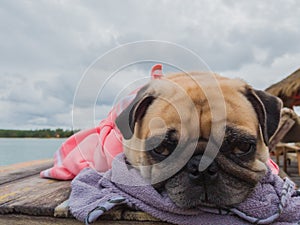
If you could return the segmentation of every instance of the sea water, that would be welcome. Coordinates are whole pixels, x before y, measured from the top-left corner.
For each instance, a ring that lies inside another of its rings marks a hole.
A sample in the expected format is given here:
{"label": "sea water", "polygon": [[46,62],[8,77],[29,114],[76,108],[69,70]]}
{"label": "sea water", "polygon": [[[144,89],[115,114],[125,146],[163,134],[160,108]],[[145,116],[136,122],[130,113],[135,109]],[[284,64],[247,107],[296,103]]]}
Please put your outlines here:
{"label": "sea water", "polygon": [[53,158],[55,152],[66,139],[44,138],[45,139],[35,138],[0,138],[0,166],[3,166],[23,162],[35,160]]}

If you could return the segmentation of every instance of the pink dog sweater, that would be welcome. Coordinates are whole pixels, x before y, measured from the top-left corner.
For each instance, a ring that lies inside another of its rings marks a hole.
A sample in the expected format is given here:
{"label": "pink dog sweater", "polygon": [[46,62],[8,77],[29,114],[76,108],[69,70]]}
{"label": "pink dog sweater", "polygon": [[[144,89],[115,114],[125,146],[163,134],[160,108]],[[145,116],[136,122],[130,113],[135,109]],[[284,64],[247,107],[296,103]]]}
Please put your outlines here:
{"label": "pink dog sweater", "polygon": [[[100,172],[105,172],[111,168],[113,159],[117,155],[123,151],[122,144],[122,136],[115,124],[115,119],[130,103],[134,98],[139,89],[137,89],[127,96],[109,111],[108,117],[101,121],[96,127],[78,132],[67,139],[56,152],[54,156],[54,166],[41,172],[39,176],[46,178],[50,178],[62,180],[68,180],[72,179],[83,169],[88,167],[93,168]],[[163,76],[162,71],[162,64],[157,64],[152,67],[151,74],[151,79],[159,79]],[[274,173],[278,174],[278,166],[269,158],[268,165]]]}

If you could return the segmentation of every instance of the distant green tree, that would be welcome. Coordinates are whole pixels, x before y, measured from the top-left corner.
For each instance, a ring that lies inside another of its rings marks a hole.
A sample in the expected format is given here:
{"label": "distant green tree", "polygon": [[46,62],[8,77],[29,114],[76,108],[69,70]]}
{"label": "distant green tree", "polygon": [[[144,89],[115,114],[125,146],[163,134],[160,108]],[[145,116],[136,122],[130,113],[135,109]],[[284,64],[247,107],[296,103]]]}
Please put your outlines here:
{"label": "distant green tree", "polygon": [[0,129],[0,138],[23,138],[27,137],[36,138],[65,138],[69,137],[75,133],[79,131],[80,130],[64,130],[60,128],[58,128],[54,130],[50,129],[28,130],[16,130]]}

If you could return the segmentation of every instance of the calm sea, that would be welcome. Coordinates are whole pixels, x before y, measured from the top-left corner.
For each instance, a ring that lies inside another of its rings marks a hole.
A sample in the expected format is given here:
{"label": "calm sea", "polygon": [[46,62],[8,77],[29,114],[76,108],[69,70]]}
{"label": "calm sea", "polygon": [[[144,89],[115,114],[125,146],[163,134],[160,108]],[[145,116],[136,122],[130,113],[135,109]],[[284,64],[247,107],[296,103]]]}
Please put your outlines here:
{"label": "calm sea", "polygon": [[55,152],[66,139],[53,139],[55,138],[50,139],[28,138],[0,138],[0,166],[8,165],[16,163],[34,160],[52,158]]}

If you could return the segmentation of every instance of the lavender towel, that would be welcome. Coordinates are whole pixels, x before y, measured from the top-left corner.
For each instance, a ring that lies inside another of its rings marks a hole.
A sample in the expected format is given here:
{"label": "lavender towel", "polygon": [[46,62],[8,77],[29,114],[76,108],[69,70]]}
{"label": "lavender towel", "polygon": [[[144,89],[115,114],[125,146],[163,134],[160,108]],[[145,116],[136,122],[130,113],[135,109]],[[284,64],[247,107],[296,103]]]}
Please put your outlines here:
{"label": "lavender towel", "polygon": [[252,194],[243,202],[234,208],[221,209],[217,208],[207,208],[201,207],[197,209],[185,209],[177,207],[168,197],[166,193],[159,193],[140,176],[138,171],[127,166],[122,153],[114,159],[112,169],[104,173],[99,173],[92,169],[86,168],[72,181],[72,190],[69,204],[71,212],[77,219],[89,224],[96,220],[106,211],[119,204],[126,204],[130,207],[134,207],[146,212],[155,217],[171,223],[185,225],[191,225],[228,224],[232,225],[249,224],[255,223],[256,224],[300,224],[300,198],[296,193],[293,182],[288,179],[284,180],[268,171],[266,175],[256,187]]}

